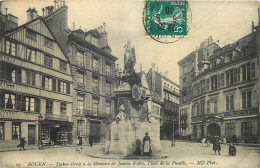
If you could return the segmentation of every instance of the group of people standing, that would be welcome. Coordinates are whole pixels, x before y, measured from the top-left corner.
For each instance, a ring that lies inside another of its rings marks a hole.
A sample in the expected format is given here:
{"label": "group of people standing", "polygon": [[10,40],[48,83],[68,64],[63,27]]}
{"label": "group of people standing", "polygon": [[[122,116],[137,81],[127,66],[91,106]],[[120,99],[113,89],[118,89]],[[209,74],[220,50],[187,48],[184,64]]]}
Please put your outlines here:
{"label": "group of people standing", "polygon": [[[208,135],[206,138],[206,142],[208,147],[209,147],[211,142],[213,145],[213,150],[215,155],[216,155],[216,151],[218,151],[218,154],[221,155],[220,150],[221,152],[221,146],[220,142],[222,141],[221,137],[217,136],[218,135],[212,136]],[[234,145],[235,143],[238,147],[237,139],[236,135],[233,135],[232,139],[229,146],[229,155],[231,156],[235,156],[236,154],[236,147]]]}

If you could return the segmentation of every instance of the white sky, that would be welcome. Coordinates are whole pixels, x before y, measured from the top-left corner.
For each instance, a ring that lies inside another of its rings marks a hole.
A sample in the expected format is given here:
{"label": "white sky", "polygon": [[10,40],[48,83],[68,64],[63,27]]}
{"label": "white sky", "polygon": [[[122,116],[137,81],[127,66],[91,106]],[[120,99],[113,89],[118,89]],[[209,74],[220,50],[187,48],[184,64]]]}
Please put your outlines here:
{"label": "white sky", "polygon": [[[183,58],[198,47],[201,41],[205,40],[211,34],[214,41],[220,40],[220,44],[223,45],[225,40],[229,39],[240,38],[250,33],[252,21],[258,24],[258,7],[260,7],[260,2],[252,1],[241,1],[237,2],[233,1],[203,1],[193,0],[189,2],[192,14],[192,23],[190,26],[190,36],[172,44],[161,44],[149,38],[145,37],[145,32],[142,21],[142,17],[144,5],[144,0],[65,0],[68,7],[68,26],[72,29],[72,24],[75,20],[76,27],[89,30],[101,26],[105,21],[108,34],[109,45],[112,49],[112,54],[118,58],[119,67],[123,67],[123,58],[124,46],[129,38],[135,48],[137,59],[137,63],[135,67],[136,71],[140,71],[140,64],[142,64],[143,69],[146,73],[154,62],[158,67],[160,72],[169,71],[168,77],[175,82],[179,84],[179,68],[177,62]],[[38,15],[42,15],[42,8],[47,6],[54,5],[53,0],[5,0],[2,9],[3,12],[5,7],[9,8],[7,12],[19,17],[19,25],[26,23],[26,9],[31,8],[35,7],[38,12]]]}

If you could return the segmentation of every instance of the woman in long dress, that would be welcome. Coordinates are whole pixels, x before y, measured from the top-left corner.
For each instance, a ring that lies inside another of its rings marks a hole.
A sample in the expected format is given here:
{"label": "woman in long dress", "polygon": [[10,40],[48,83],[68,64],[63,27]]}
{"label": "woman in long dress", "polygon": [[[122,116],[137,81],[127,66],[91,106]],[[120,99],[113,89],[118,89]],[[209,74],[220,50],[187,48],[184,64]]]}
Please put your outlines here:
{"label": "woman in long dress", "polygon": [[147,132],[146,131],[145,136],[143,139],[143,147],[144,145],[143,151],[143,155],[146,156],[151,156],[150,149],[150,137],[149,137]]}

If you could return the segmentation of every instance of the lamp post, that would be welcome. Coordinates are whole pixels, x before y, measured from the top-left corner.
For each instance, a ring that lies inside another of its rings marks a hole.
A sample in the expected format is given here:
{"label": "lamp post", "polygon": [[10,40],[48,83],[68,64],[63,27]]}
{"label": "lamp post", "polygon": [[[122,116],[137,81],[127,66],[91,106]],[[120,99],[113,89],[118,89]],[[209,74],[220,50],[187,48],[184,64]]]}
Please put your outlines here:
{"label": "lamp post", "polygon": [[42,142],[41,137],[41,121],[43,117],[41,114],[39,114],[38,119],[38,124],[39,122],[38,129],[38,144],[39,150],[43,150]]}
{"label": "lamp post", "polygon": [[171,147],[174,147],[175,146],[174,135],[174,123],[175,119],[173,115],[173,120],[172,121],[173,125],[172,134],[172,142]]}

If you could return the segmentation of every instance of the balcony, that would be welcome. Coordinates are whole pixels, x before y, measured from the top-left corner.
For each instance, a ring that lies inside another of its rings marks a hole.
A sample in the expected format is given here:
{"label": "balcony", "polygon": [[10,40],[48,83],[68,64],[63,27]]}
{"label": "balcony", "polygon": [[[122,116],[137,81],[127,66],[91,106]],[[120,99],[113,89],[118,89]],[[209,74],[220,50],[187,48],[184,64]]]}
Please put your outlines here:
{"label": "balcony", "polygon": [[258,113],[258,109],[256,108],[253,109],[241,110],[238,111],[226,112],[225,111],[224,116],[225,118],[232,117],[242,116],[251,115],[257,115]]}
{"label": "balcony", "polygon": [[10,109],[0,109],[0,118],[3,119],[16,119],[31,120],[38,120],[39,113],[33,112],[23,111],[23,112],[18,110]]}
{"label": "balcony", "polygon": [[84,114],[87,116],[91,116],[98,117],[107,118],[111,117],[111,114],[108,114],[104,112],[93,110],[84,110]]}
{"label": "balcony", "polygon": [[168,87],[169,86],[164,86],[164,89],[165,91],[170,93],[176,96],[177,97],[179,97],[179,93],[178,93],[174,90],[173,89]]}
{"label": "balcony", "polygon": [[64,121],[68,121],[68,116],[64,115],[57,114],[47,113],[45,115],[45,119],[48,120],[53,120]]}

